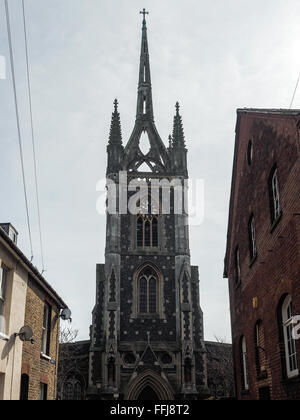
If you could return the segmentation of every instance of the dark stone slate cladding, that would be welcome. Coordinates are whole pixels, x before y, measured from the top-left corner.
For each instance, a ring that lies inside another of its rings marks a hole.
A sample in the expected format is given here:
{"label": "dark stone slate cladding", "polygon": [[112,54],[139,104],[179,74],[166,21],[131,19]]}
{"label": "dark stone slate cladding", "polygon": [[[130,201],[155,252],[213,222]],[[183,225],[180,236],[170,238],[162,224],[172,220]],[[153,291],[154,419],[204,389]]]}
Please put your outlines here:
{"label": "dark stone slate cladding", "polygon": [[[211,391],[211,395],[219,397],[234,397],[234,391],[233,367],[232,352],[232,345],[213,342],[205,342],[205,346],[207,354],[207,365],[208,385]],[[64,399],[63,389],[63,385],[67,378],[74,376],[81,378],[84,391],[83,396],[84,400],[88,384],[89,351],[90,347],[90,341],[82,342],[60,345],[60,353],[58,369],[58,399]],[[201,352],[195,352],[195,362],[197,367],[196,374],[196,381],[198,386],[203,386],[204,384],[202,369],[204,369],[203,360],[203,356]],[[95,382],[100,380],[101,365],[100,361],[101,353],[96,352],[92,362],[94,367],[92,379]],[[164,368],[163,371],[167,375],[170,385],[179,393],[178,383],[176,376],[176,368]],[[135,368],[129,368],[121,367],[121,388],[125,390]],[[144,360],[147,366],[147,361],[151,364],[154,360],[152,354],[146,353]],[[158,366],[155,371],[160,373],[162,369]],[[144,352],[140,352],[139,355],[141,358]],[[69,375],[65,375],[68,371]],[[180,398],[178,393],[177,397]]]}
{"label": "dark stone slate cladding", "polygon": [[104,310],[105,288],[105,280],[106,282],[105,273],[105,264],[98,264],[97,267],[96,293],[96,303],[95,307],[93,311],[93,321],[92,340],[95,340],[95,347],[99,347],[103,346],[104,342]]}
{"label": "dark stone slate cladding", "polygon": [[90,341],[81,341],[83,342],[69,343],[61,344],[59,350],[58,374],[57,393],[57,398],[61,400],[65,399],[64,387],[67,382],[71,379],[76,379],[80,383],[82,390],[82,399],[86,399],[86,392],[88,384],[89,358]]}
{"label": "dark stone slate cladding", "polygon": [[[123,255],[121,259],[121,316],[120,337],[121,341],[137,341],[137,336],[139,341],[147,341],[147,331],[151,331],[151,341],[161,341],[172,342],[176,341],[176,302],[175,279],[175,272],[174,268],[175,260],[174,256],[170,257],[164,256],[150,256],[140,259],[139,256],[127,256]],[[146,261],[151,263],[159,268],[164,278],[164,297],[163,308],[165,315],[165,321],[158,318],[153,319],[141,318],[131,319],[134,299],[133,292],[133,278],[137,268]],[[124,333],[126,330],[127,334]]]}
{"label": "dark stone slate cladding", "polygon": [[[152,253],[156,254],[161,253],[175,255],[175,217],[173,213],[173,205],[170,209],[171,214],[162,216],[161,215],[160,220],[159,243],[160,241],[159,251],[153,250]],[[136,231],[135,222],[135,217],[128,215],[121,215],[121,253],[125,255],[133,252],[137,255],[147,255],[146,251],[142,252],[135,248],[134,238],[132,233]],[[171,193],[171,204],[172,202],[173,193]]]}
{"label": "dark stone slate cladding", "polygon": [[199,285],[199,271],[197,266],[191,266],[192,280],[191,284],[192,286],[192,296],[193,318],[194,323],[193,328],[193,336],[196,349],[200,349],[203,348],[203,339],[204,335],[203,326],[203,313],[201,309],[199,304],[200,300]]}

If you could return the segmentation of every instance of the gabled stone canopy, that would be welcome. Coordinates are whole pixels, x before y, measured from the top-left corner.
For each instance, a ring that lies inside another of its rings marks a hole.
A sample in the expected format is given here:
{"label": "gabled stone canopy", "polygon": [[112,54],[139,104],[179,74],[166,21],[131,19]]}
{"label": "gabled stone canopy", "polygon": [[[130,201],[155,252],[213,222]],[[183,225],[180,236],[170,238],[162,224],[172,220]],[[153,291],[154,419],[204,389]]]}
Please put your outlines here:
{"label": "gabled stone canopy", "polygon": [[[146,117],[137,119],[132,135],[125,149],[124,167],[123,168],[124,170],[136,172],[143,163],[145,162],[153,172],[164,174],[170,172],[170,159],[167,151],[160,137],[153,121],[150,120]],[[150,150],[145,156],[140,149],[140,142],[143,132],[146,132],[149,138],[150,146]]]}
{"label": "gabled stone canopy", "polygon": [[[185,147],[185,143],[182,120],[179,114],[179,104],[176,105],[177,112],[174,118],[173,137],[169,148],[167,149],[159,134],[154,121],[151,76],[146,21],[144,17],[143,21],[139,76],[136,119],[134,128],[130,138],[125,148],[123,148],[121,133],[121,128],[119,114],[115,104],[115,111],[113,114],[108,154],[108,173],[114,173],[120,170],[137,173],[143,173],[146,164],[147,172],[151,172],[164,175],[175,173],[182,176],[187,176],[187,164],[186,159],[187,151]],[[148,135],[150,147],[148,151],[144,154],[141,149],[141,138],[144,132]]]}

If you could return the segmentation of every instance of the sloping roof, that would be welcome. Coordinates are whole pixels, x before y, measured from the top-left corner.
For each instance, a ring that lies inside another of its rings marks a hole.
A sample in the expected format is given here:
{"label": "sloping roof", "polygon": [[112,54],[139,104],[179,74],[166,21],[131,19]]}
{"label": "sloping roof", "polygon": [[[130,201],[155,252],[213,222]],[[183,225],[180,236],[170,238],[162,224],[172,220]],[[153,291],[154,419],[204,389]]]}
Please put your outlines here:
{"label": "sloping roof", "polygon": [[238,108],[237,111],[238,115],[240,113],[250,113],[267,114],[286,115],[291,115],[295,116],[296,115],[300,115],[300,109],[269,109],[249,108]]}
{"label": "sloping roof", "polygon": [[9,237],[4,230],[0,226],[0,241],[4,242],[9,251],[15,253],[19,258],[37,284],[46,292],[47,292],[58,305],[60,309],[64,309],[69,308],[62,299],[52,287],[45,279],[35,266],[34,266],[22,252],[19,248]]}

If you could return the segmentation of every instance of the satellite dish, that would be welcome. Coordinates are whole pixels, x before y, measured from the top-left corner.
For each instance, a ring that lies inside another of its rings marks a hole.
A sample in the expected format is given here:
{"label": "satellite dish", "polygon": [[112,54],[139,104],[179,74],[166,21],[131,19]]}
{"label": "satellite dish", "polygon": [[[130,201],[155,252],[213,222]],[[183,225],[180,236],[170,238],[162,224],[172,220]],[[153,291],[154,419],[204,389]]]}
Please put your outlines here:
{"label": "satellite dish", "polygon": [[21,341],[26,342],[31,340],[33,336],[33,332],[31,328],[32,327],[25,326],[21,328],[18,335]]}
{"label": "satellite dish", "polygon": [[63,321],[67,321],[72,319],[71,318],[72,314],[70,309],[68,308],[67,308],[63,310],[62,311],[60,316]]}

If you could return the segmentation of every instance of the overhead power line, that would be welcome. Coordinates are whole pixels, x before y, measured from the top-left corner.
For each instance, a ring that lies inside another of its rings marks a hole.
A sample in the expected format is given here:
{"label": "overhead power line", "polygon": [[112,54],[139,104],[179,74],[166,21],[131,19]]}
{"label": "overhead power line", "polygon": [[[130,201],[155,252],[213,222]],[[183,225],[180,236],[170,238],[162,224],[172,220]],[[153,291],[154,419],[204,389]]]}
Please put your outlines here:
{"label": "overhead power line", "polygon": [[32,98],[31,89],[30,72],[29,59],[28,48],[27,27],[25,7],[25,0],[22,0],[23,20],[24,29],[25,45],[26,60],[27,72],[27,79],[29,99],[30,121],[31,127],[31,131],[32,145],[34,165],[35,184],[36,200],[38,216],[39,231],[40,247],[41,252],[42,268],[43,272],[45,271],[44,260],[43,241],[42,237],[41,220],[40,204],[39,195],[37,168],[36,152],[35,139],[35,133],[33,119],[33,113]]}
{"label": "overhead power line", "polygon": [[296,85],[293,95],[290,106],[289,110],[290,109],[291,109],[293,105],[293,104],[296,94],[299,84],[300,80],[300,72],[299,74]]}
{"label": "overhead power line", "polygon": [[11,68],[13,88],[14,95],[15,109],[17,124],[18,136],[20,157],[22,170],[23,185],[25,201],[29,237],[31,253],[31,261],[33,258],[33,251],[31,230],[30,223],[29,211],[28,202],[26,182],[25,173],[24,163],[22,142],[20,124],[19,111],[17,95],[16,88],[16,84],[15,69],[14,60],[12,39],[11,32],[10,17],[9,13],[8,0],[5,0],[5,6],[7,29],[8,35],[9,49]]}

